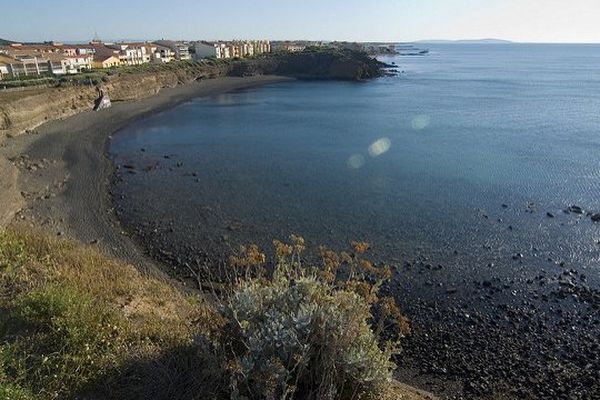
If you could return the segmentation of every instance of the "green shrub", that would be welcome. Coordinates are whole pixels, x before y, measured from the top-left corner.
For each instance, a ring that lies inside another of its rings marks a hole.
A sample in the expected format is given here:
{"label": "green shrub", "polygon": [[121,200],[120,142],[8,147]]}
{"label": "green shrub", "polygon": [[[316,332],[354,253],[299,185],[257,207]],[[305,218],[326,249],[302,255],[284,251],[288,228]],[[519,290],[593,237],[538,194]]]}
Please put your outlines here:
{"label": "green shrub", "polygon": [[3,383],[0,378],[0,400],[33,400],[36,398],[32,394],[21,388],[7,383]]}
{"label": "green shrub", "polygon": [[[377,268],[359,256],[366,248],[366,244],[356,243],[354,254],[344,253],[340,255],[322,248],[323,266],[316,268],[304,266],[300,259],[300,253],[304,248],[304,240],[294,236],[291,246],[275,241],[278,257],[273,273],[268,274],[264,266],[265,256],[254,246],[244,248],[243,257],[233,257],[230,264],[241,271],[236,289],[221,304],[220,310],[224,323],[207,342],[212,343],[214,353],[222,356],[223,376],[227,376],[228,396],[232,398],[375,399],[387,393],[395,366],[391,359],[399,349],[399,340],[407,331],[407,322],[387,299],[379,299],[377,295],[381,284],[390,275],[387,268]],[[392,339],[384,340],[382,335],[387,317],[395,317],[398,329]],[[379,308],[381,317],[376,324],[371,313],[374,308]]]}

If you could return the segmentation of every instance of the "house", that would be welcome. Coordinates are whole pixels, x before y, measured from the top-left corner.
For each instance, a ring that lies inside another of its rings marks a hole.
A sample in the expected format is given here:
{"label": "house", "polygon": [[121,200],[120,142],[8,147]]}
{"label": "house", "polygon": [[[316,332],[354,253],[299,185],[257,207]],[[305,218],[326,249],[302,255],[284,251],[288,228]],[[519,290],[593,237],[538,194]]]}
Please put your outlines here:
{"label": "house", "polygon": [[9,63],[10,59],[4,55],[0,54],[0,81],[4,78],[9,76]]}
{"label": "house", "polygon": [[264,41],[255,41],[253,42],[254,50],[255,54],[270,53],[272,49],[271,50],[271,45],[270,41],[262,40]]}
{"label": "house", "polygon": [[154,44],[169,48],[175,55],[177,60],[191,60],[192,58],[189,49],[189,44],[184,42],[179,42],[168,40],[161,40],[153,42]]}
{"label": "house", "polygon": [[144,44],[146,45],[142,45],[143,49],[142,54],[144,64],[145,63],[149,63],[153,61],[157,50],[157,46],[153,44]]}
{"label": "house", "polygon": [[28,54],[16,54],[12,55],[12,61],[8,62],[10,74],[14,77],[36,75],[40,75],[50,73],[47,59],[44,59],[41,53],[30,53]]}
{"label": "house", "polygon": [[16,54],[11,57],[4,55],[0,55],[0,74],[3,76],[12,76],[10,77],[48,75],[53,74],[58,75],[66,73],[66,60],[63,56],[56,54],[29,53],[31,54]]}
{"label": "house", "polygon": [[305,50],[306,48],[306,46],[290,45],[285,49],[289,52],[301,52]]}
{"label": "house", "polygon": [[225,43],[218,43],[215,48],[216,48],[216,57],[219,59],[227,59],[232,58],[230,46]]}
{"label": "house", "polygon": [[105,44],[107,48],[117,51],[119,60],[121,65],[139,65],[150,62],[151,56],[146,43],[114,43],[110,44]]}
{"label": "house", "polygon": [[154,50],[152,54],[152,61],[156,63],[167,63],[175,59],[176,56],[174,51],[167,47],[159,45],[155,45]]}
{"label": "house", "polygon": [[194,44],[195,53],[193,58],[197,60],[211,57],[218,58],[217,43],[212,43],[201,41]]}
{"label": "house", "polygon": [[49,68],[49,73],[56,75],[62,75],[67,74],[67,64],[68,62],[65,57],[59,54],[49,54],[45,56],[47,60]]}
{"label": "house", "polygon": [[271,46],[269,41],[243,41],[221,42],[209,42],[201,41],[194,44],[195,54],[194,59],[200,59],[210,57],[214,57],[219,59],[240,58],[247,57],[271,51]]}
{"label": "house", "polygon": [[305,42],[293,42],[285,41],[283,42],[277,42],[274,46],[274,47],[277,51],[292,52],[301,52],[305,50],[307,46]]}
{"label": "house", "polygon": [[93,68],[110,68],[115,67],[120,65],[120,61],[117,54],[106,52],[108,53],[95,53],[92,64]]}
{"label": "house", "polygon": [[71,74],[75,74],[83,71],[84,70],[88,70],[92,68],[93,58],[92,54],[84,54],[80,55],[70,56],[65,56],[64,61],[65,59],[64,65],[66,69],[66,73]]}

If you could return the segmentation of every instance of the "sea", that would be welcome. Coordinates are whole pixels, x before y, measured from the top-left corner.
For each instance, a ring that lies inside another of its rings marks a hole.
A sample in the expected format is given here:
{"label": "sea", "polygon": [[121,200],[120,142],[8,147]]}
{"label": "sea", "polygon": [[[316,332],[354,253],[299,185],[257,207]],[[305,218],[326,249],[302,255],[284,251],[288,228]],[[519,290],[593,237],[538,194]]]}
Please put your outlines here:
{"label": "sea", "polygon": [[[398,75],[362,82],[301,81],[281,83],[191,101],[132,124],[116,134],[108,147],[116,165],[135,164],[147,173],[123,174],[115,190],[122,195],[126,225],[174,226],[186,242],[193,241],[204,251],[218,255],[236,248],[240,244],[256,242],[268,248],[272,239],[285,239],[294,232],[311,243],[343,250],[352,239],[370,242],[376,259],[390,263],[419,252],[443,261],[460,253],[464,262],[486,264],[517,254],[532,253],[584,265],[593,266],[600,260],[600,226],[584,215],[600,209],[600,45],[453,44],[428,46],[429,55],[385,57],[381,61],[397,64]],[[583,216],[563,211],[574,205],[584,209]]]}
{"label": "sea", "polygon": [[419,331],[408,340],[403,364],[415,365],[420,371],[469,381],[470,395],[484,395],[491,382],[505,382],[508,387],[530,389],[542,398],[562,398],[559,389],[591,398],[600,379],[597,352],[600,329],[600,225],[591,219],[600,209],[600,45],[519,44],[419,44],[430,52],[421,56],[386,56],[379,59],[395,67],[397,74],[363,82],[317,81],[290,81],[193,100],[130,124],[112,136],[108,151],[118,169],[112,188],[115,206],[125,229],[140,240],[150,253],[181,272],[218,263],[238,251],[240,244],[256,243],[268,253],[273,239],[286,240],[292,233],[303,236],[311,250],[323,245],[335,250],[347,250],[352,240],[367,241],[371,246],[368,256],[378,264],[389,264],[396,274],[388,289]]}

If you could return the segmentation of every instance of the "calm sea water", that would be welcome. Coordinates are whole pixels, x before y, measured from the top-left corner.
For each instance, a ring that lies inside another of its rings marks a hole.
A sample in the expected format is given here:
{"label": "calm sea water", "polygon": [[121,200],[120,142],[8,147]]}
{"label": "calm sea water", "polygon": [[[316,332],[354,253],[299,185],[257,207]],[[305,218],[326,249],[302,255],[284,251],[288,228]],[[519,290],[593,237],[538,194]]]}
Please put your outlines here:
{"label": "calm sea water", "polygon": [[238,244],[251,241],[265,244],[298,232],[314,244],[320,243],[342,249],[352,238],[372,242],[375,257],[392,263],[422,254],[463,268],[463,272],[489,268],[488,264],[505,265],[507,275],[515,272],[511,255],[521,252],[530,263],[542,267],[551,258],[594,270],[590,278],[598,279],[600,224],[593,224],[588,218],[565,214],[562,210],[572,204],[600,212],[600,45],[435,45],[428,56],[385,58],[398,64],[401,75],[360,83],[334,82],[291,82],[195,100],[130,125],[115,135],[109,149],[117,164],[133,164],[139,173],[123,173],[115,188],[125,223],[146,233],[171,227],[172,240],[196,246],[209,253],[226,253]]}

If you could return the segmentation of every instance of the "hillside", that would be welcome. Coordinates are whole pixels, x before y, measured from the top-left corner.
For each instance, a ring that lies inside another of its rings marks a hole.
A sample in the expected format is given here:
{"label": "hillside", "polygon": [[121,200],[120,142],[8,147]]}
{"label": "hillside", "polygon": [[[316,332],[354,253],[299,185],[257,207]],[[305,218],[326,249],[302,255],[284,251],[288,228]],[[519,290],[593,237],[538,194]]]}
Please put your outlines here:
{"label": "hillside", "polygon": [[15,42],[0,38],[0,45],[11,45],[9,44],[15,43]]}

